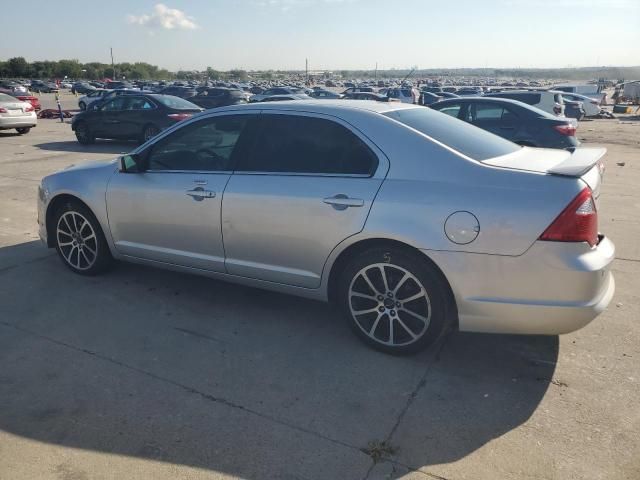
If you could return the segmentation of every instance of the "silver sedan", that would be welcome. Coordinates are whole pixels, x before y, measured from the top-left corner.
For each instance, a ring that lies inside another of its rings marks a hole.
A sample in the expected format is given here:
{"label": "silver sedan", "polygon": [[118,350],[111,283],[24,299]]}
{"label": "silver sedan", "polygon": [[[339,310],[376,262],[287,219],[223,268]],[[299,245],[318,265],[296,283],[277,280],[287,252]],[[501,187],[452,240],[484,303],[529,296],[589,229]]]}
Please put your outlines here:
{"label": "silver sedan", "polygon": [[332,100],[239,105],[208,111],[173,126],[130,153],[112,161],[73,167],[44,178],[39,189],[38,218],[40,235],[45,244],[56,249],[65,265],[78,274],[92,275],[103,271],[116,259],[208,276],[257,287],[336,303],[356,334],[371,346],[390,353],[410,353],[425,347],[454,327],[465,331],[530,334],[558,334],[576,330],[594,319],[609,303],[615,290],[611,268],[615,245],[598,231],[598,207],[604,149],[578,149],[574,153],[522,147],[431,109],[397,103]]}

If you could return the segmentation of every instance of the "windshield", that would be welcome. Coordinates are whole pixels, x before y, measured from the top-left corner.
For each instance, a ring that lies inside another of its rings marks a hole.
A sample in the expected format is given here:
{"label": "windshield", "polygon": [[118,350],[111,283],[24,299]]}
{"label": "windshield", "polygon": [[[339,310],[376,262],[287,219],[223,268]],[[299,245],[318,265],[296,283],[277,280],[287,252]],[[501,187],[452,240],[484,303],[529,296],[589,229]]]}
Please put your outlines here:
{"label": "windshield", "polygon": [[464,155],[476,160],[480,161],[512,153],[520,149],[518,145],[460,120],[428,108],[413,108],[388,112],[384,115],[408,126],[446,145]]}
{"label": "windshield", "polygon": [[181,110],[200,110],[200,107],[188,101],[181,98],[169,95],[160,95],[155,97],[160,103],[169,108]]}

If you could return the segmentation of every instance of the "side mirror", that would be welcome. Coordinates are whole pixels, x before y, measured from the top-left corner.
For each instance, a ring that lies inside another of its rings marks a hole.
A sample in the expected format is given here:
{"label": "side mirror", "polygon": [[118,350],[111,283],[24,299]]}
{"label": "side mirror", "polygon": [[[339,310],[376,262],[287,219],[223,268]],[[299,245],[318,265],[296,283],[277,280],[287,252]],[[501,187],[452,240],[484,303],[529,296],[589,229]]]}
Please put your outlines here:
{"label": "side mirror", "polygon": [[120,171],[124,173],[141,173],[145,171],[142,159],[138,154],[127,154],[120,157]]}

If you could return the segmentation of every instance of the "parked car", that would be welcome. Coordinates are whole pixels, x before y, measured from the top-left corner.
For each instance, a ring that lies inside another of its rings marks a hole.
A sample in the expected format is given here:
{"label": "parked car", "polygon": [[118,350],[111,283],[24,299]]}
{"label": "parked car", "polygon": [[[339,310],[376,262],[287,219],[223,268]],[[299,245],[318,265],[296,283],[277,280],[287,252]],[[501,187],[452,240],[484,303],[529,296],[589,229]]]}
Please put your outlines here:
{"label": "parked car", "polygon": [[541,91],[507,91],[491,93],[484,95],[497,98],[506,98],[516,100],[538,108],[554,115],[563,117],[565,113],[565,109],[562,94],[557,92]]}
{"label": "parked car", "polygon": [[249,97],[249,102],[261,102],[264,98],[276,95],[290,95],[299,93],[299,89],[290,87],[273,87],[275,88],[270,88],[264,91],[260,94],[255,94]]}
{"label": "parked car", "polygon": [[310,97],[318,99],[339,99],[343,98],[343,95],[338,93],[322,89],[318,89],[309,94]]}
{"label": "parked car", "polygon": [[477,88],[463,88],[456,90],[454,93],[459,96],[481,96],[483,93],[481,89]]}
{"label": "parked car", "polygon": [[311,96],[304,94],[289,94],[287,95],[274,95],[268,96],[263,98],[260,102],[272,102],[280,101],[303,100],[312,100]]}
{"label": "parked car", "polygon": [[182,98],[188,99],[198,94],[194,87],[182,86],[169,86],[162,89],[157,92],[159,94],[176,96]]}
{"label": "parked car", "polygon": [[34,107],[28,102],[21,101],[16,98],[0,92],[0,130],[15,129],[20,135],[29,133],[30,129],[37,125],[37,118]]}
{"label": "parked car", "polygon": [[592,99],[598,101],[598,104],[603,99],[604,93],[598,91],[598,85],[594,84],[562,84],[558,85],[552,86],[549,90],[559,91],[565,93],[569,93],[582,95]]}
{"label": "parked car", "polygon": [[53,82],[44,82],[37,80],[33,80],[31,83],[30,89],[32,92],[43,93],[54,93],[59,91],[58,86]]}
{"label": "parked car", "polygon": [[438,102],[444,99],[444,97],[441,93],[437,94],[430,92],[424,91],[420,93],[419,102],[417,102],[421,105],[430,105],[434,103]]}
{"label": "parked car", "polygon": [[352,93],[364,92],[367,93],[376,93],[376,90],[372,87],[364,86],[354,87],[356,86],[345,89],[342,93],[340,94],[345,95]]}
{"label": "parked car", "polygon": [[573,93],[569,93],[563,92],[562,94],[563,100],[566,104],[567,101],[578,101],[582,102],[586,117],[596,116],[600,113],[601,109],[600,105],[598,101],[592,98],[585,95]]}
{"label": "parked car", "polygon": [[401,102],[397,99],[393,99],[385,95],[379,93],[363,92],[351,92],[353,93],[344,94],[343,98],[347,100],[367,100],[379,102]]}
{"label": "parked car", "polygon": [[[451,328],[480,332],[554,335],[580,329],[602,312],[611,301],[615,288],[611,267],[615,254],[614,244],[597,230],[603,149],[554,150],[525,148],[432,109],[398,103],[309,101],[239,105],[205,112],[166,130],[127,155],[111,161],[79,165],[43,178],[37,196],[39,233],[44,243],[57,251],[62,262],[76,274],[97,275],[117,259],[208,276],[229,281],[335,303],[357,335],[374,348],[397,354],[410,353],[428,346]],[[223,297],[212,297],[211,302],[225,302]]]}
{"label": "parked car", "polygon": [[41,110],[41,105],[38,97],[31,95],[27,93],[21,93],[9,90],[1,89],[0,87],[0,93],[8,95],[18,100],[23,102],[27,102],[31,104],[36,112]]}
{"label": "parked car", "polygon": [[220,107],[247,103],[246,94],[241,90],[219,87],[205,88],[197,95],[189,98],[189,101],[205,109],[219,108]]}
{"label": "parked car", "polygon": [[85,82],[77,82],[72,85],[71,89],[71,93],[75,94],[78,93],[84,95],[96,90],[96,87]]}
{"label": "parked car", "polygon": [[524,103],[508,99],[484,97],[461,97],[457,99],[449,99],[430,105],[431,108],[459,119],[495,134],[523,146],[565,149],[573,149],[580,145],[575,135],[576,127],[572,120],[558,117]]}
{"label": "parked car", "polygon": [[415,104],[419,102],[420,92],[416,88],[408,87],[401,87],[397,88],[390,88],[386,90],[385,95],[392,99],[396,99],[403,103]]}
{"label": "parked car", "polygon": [[2,81],[0,84],[0,89],[9,91],[9,92],[17,94],[27,94],[28,90],[25,86],[19,83],[11,81]]}
{"label": "parked car", "polygon": [[572,101],[565,99],[563,94],[563,103],[565,108],[564,113],[566,118],[573,118],[579,121],[583,119],[586,115],[583,105],[583,101]]}
{"label": "parked car", "polygon": [[88,94],[84,96],[79,98],[78,103],[80,110],[85,110],[94,102],[101,100],[107,94],[112,91],[104,89],[95,89],[89,90]]}
{"label": "parked car", "polygon": [[120,95],[112,98],[94,108],[89,109],[74,116],[71,125],[79,144],[92,144],[96,138],[115,139],[136,139],[142,142],[146,141],[177,122],[189,118],[194,114],[203,111],[200,107],[178,97],[154,94],[139,94],[135,95]]}
{"label": "parked car", "polygon": [[104,86],[105,89],[113,90],[116,89],[132,89],[133,87],[134,86],[126,82],[120,81],[111,81],[105,83]]}
{"label": "parked car", "polygon": [[147,94],[156,93],[151,91],[143,91],[136,89],[114,89],[112,90],[105,90],[98,98],[94,100],[86,106],[88,110],[89,109],[97,108],[99,106],[116,97],[121,96]]}

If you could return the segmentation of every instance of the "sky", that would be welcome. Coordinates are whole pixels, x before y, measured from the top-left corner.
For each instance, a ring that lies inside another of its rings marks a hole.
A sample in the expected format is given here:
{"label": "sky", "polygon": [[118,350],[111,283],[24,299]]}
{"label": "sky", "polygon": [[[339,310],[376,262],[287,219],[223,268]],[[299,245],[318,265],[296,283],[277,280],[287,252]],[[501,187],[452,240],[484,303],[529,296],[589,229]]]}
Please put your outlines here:
{"label": "sky", "polygon": [[15,10],[15,0],[0,0],[0,11],[8,12],[0,31],[0,60],[23,55],[28,61],[69,59],[110,63],[109,48],[113,46],[115,62],[143,61],[171,70],[201,70],[209,66],[218,70],[240,68],[248,70],[285,69],[303,70],[308,57],[310,70],[375,69],[408,68],[459,68],[474,67],[515,68],[519,67],[640,66],[640,0],[241,0],[63,0],[30,0],[28,8]]}

